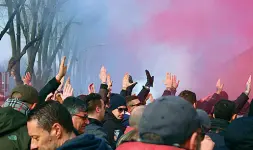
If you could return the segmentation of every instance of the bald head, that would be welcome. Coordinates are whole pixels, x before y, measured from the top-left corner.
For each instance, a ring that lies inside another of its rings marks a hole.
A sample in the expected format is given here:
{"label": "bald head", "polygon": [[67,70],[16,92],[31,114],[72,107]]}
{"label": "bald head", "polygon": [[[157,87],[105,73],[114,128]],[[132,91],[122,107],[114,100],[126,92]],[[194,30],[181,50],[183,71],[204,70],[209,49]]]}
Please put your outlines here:
{"label": "bald head", "polygon": [[139,106],[135,108],[134,108],[130,116],[129,121],[130,126],[135,128],[137,129],[141,118],[145,108],[145,106]]}

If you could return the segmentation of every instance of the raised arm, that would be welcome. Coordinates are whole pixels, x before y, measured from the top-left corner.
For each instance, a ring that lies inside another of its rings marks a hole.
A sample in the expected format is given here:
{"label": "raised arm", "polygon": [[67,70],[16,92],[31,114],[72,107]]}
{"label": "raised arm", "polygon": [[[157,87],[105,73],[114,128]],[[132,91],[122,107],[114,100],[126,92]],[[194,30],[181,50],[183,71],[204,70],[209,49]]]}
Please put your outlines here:
{"label": "raised arm", "polygon": [[180,81],[181,80],[177,80],[177,76],[175,75],[170,74],[172,73],[166,73],[166,79],[163,81],[166,88],[164,91],[162,96],[164,96],[175,95],[176,93],[176,91],[179,85]]}
{"label": "raised arm", "polygon": [[138,82],[132,82],[131,84],[130,79],[130,75],[127,73],[126,73],[123,78],[122,83],[122,89],[120,93],[120,95],[124,97],[132,95],[131,94],[132,90],[135,86],[137,83]]}
{"label": "raised arm", "polygon": [[46,99],[48,94],[49,95],[50,93],[54,93],[60,85],[61,83],[60,84],[61,79],[65,76],[67,70],[67,66],[65,64],[66,57],[64,56],[61,61],[58,74],[52,79],[40,90],[39,95],[39,103],[43,103]]}
{"label": "raised arm", "polygon": [[99,91],[99,93],[101,96],[104,102],[107,103],[108,101],[108,92],[107,77],[107,71],[105,67],[103,66],[102,65],[99,76],[101,83]]}
{"label": "raised arm", "polygon": [[147,70],[145,70],[146,75],[147,79],[147,81],[145,85],[146,86],[143,86],[142,90],[139,92],[138,97],[141,102],[142,103],[144,103],[145,105],[146,101],[145,101],[150,91],[150,88],[153,87],[154,81],[154,76],[151,76],[150,72]]}
{"label": "raised arm", "polygon": [[250,94],[251,90],[251,75],[246,83],[246,90],[234,101],[236,105],[236,113],[238,113],[242,110],[244,106],[247,102],[249,98],[248,95]]}

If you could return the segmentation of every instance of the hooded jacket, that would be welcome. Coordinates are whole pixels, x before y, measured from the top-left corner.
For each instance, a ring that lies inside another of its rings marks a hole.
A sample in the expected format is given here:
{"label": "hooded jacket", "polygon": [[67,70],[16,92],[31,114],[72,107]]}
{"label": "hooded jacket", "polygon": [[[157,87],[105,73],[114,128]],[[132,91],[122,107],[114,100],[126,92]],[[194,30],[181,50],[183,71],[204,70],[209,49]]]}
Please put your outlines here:
{"label": "hooded jacket", "polygon": [[9,107],[0,108],[0,150],[10,150],[14,149],[23,150],[28,150],[30,146],[30,138],[28,134],[27,127],[26,125],[27,119],[25,115],[17,111],[10,107]]}
{"label": "hooded jacket", "polygon": [[180,148],[179,148],[171,146],[163,145],[158,145],[145,143],[139,142],[127,142],[122,144],[115,150],[185,150]]}
{"label": "hooded jacket", "polygon": [[116,148],[116,144],[119,138],[124,134],[125,128],[122,124],[121,120],[117,119],[113,114],[111,111],[107,111],[106,115],[105,116],[105,121],[103,127],[107,133],[108,137],[108,141],[111,147],[114,149]]}
{"label": "hooded jacket", "polygon": [[107,145],[103,139],[97,138],[93,135],[89,134],[83,134],[79,136],[70,140],[65,142],[61,147],[57,148],[57,150],[111,150],[111,148],[107,146]]}

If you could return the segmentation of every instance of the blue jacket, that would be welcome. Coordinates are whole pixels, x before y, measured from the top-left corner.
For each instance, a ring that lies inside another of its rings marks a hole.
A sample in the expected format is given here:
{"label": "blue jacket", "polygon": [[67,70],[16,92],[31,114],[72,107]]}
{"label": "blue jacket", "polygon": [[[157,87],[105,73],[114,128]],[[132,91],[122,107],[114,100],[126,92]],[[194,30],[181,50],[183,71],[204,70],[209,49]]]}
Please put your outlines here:
{"label": "blue jacket", "polygon": [[225,133],[227,128],[229,124],[229,122],[225,120],[219,119],[215,119],[211,120],[211,127],[210,131],[205,134],[207,135],[212,139],[215,144],[214,149],[212,150],[227,150],[227,148],[225,144],[224,137],[224,133]]}
{"label": "blue jacket", "polygon": [[129,121],[130,115],[126,114],[124,114],[122,122],[122,124],[124,127],[128,127],[129,125]]}
{"label": "blue jacket", "polygon": [[107,145],[103,139],[97,138],[93,135],[89,134],[83,134],[79,136],[77,136],[77,137],[65,142],[61,147],[57,148],[57,150],[89,150],[111,150],[111,148],[107,146]]}

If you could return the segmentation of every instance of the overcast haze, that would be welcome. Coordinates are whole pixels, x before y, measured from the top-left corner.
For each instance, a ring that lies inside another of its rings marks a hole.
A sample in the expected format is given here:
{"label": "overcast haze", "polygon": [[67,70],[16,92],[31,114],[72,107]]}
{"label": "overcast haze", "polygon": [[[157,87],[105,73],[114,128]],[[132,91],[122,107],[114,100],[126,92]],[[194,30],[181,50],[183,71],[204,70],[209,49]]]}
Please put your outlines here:
{"label": "overcast haze", "polygon": [[[111,74],[114,81],[114,92],[119,92],[121,86],[122,78],[125,72],[132,74],[134,79],[139,82],[137,92],[145,82],[145,69],[149,69],[152,74],[155,75],[155,87],[153,93],[159,96],[164,88],[162,81],[167,70],[177,75],[181,82],[179,91],[186,88],[196,90],[202,86],[199,79],[203,79],[204,73],[208,73],[211,68],[225,62],[241,53],[252,46],[253,36],[253,0],[247,0],[180,0],[77,0],[75,4],[66,5],[66,12],[77,14],[76,18],[84,23],[78,28],[77,37],[81,42],[79,47],[87,50],[79,54],[79,59],[87,59],[89,68],[86,77],[89,78],[89,82],[95,82],[97,86],[99,85],[98,75],[100,67],[104,64]],[[0,46],[3,52],[0,57],[1,61],[9,58],[11,54],[9,39],[5,37],[0,43]],[[82,92],[87,90],[87,85],[80,85],[76,82],[74,87],[78,88],[82,87]],[[205,93],[198,93],[202,96],[209,92]]]}

